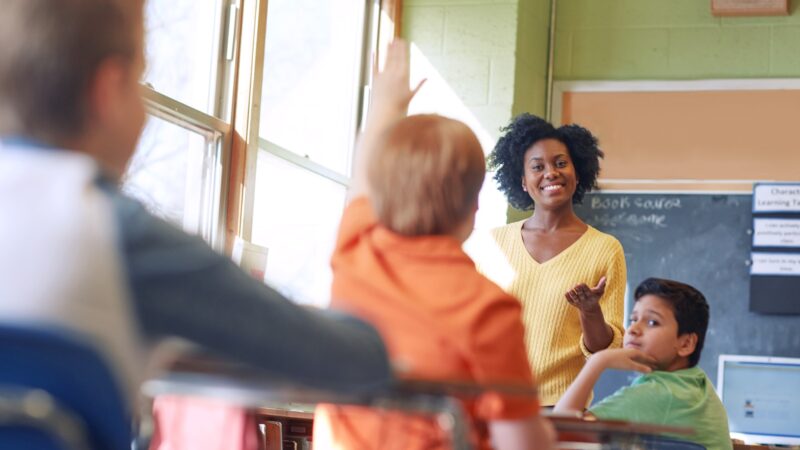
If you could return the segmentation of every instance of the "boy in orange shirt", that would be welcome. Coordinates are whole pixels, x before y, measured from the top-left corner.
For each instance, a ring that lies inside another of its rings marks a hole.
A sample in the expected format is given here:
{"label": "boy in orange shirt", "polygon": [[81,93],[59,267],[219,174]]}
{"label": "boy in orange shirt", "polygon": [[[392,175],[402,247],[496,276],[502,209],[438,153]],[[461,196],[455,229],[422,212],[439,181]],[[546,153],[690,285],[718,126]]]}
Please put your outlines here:
{"label": "boy in orange shirt", "polygon": [[[409,91],[407,48],[401,41],[390,45],[385,70],[375,77],[367,125],[359,145],[349,203],[343,216],[332,261],[333,272],[332,306],[361,316],[379,329],[395,364],[403,369],[401,376],[415,379],[534,386],[526,354],[519,302],[478,273],[461,246],[473,229],[479,191],[485,175],[485,159],[477,138],[464,123],[434,115],[406,116],[407,105],[421,85]],[[320,405],[315,418],[314,443],[315,449],[364,449],[371,448],[440,449],[450,448],[447,438],[432,418],[366,408]],[[463,404],[472,421],[471,436],[478,448],[527,449],[552,447],[553,433],[550,424],[540,416],[536,398],[510,397],[488,394]]]}

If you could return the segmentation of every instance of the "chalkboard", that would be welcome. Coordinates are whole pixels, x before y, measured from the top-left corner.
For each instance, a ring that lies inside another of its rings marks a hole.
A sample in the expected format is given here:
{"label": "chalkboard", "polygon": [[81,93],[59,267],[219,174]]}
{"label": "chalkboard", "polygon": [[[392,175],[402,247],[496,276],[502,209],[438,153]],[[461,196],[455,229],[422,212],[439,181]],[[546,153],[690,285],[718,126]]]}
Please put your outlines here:
{"label": "chalkboard", "polygon": [[[615,236],[624,248],[628,272],[628,287],[626,297],[626,311],[631,311],[633,289],[644,279],[651,276],[672,279],[693,285],[705,295],[710,305],[711,316],[704,349],[699,364],[716,384],[718,354],[739,354],[794,357],[800,357],[800,316],[761,315],[749,311],[749,261],[751,245],[752,195],[587,193],[581,205],[576,205],[576,213],[587,223],[602,231]],[[596,399],[602,398],[630,381],[634,374],[611,372],[602,377],[595,390]]]}

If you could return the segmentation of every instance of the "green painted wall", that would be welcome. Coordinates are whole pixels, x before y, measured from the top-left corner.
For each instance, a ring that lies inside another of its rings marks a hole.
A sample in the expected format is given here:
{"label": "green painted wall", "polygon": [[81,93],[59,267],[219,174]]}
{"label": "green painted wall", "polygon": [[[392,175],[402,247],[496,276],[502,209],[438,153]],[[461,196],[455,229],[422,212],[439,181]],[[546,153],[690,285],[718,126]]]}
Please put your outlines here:
{"label": "green painted wall", "polygon": [[514,96],[512,115],[528,112],[539,115],[543,115],[545,110],[545,101],[550,12],[550,0],[519,0],[516,42],[516,58]]}
{"label": "green painted wall", "polygon": [[[491,134],[492,139],[496,139],[499,127],[506,123],[510,115],[514,97],[515,56],[517,12],[518,0],[404,0],[403,5],[403,35],[412,45],[417,47],[457,97],[479,121],[482,127]],[[419,95],[423,97],[436,94],[424,88]],[[448,114],[444,104],[440,113]],[[417,63],[412,55],[412,66]]]}
{"label": "green painted wall", "polygon": [[403,4],[403,36],[419,49],[446,81],[448,85],[495,140],[499,134],[499,128],[507,124],[513,114],[523,111],[543,113],[544,109],[549,13],[549,0],[405,0]]}
{"label": "green painted wall", "polygon": [[[718,18],[711,15],[708,0],[557,0],[557,9],[554,75],[556,80],[608,80],[800,77],[800,14],[797,1],[793,2],[790,16],[772,17]],[[465,104],[479,119],[486,128],[494,133],[514,115],[524,111],[542,114],[544,109],[550,0],[404,0],[403,35],[422,50]]]}
{"label": "green painted wall", "polygon": [[[513,116],[522,112],[544,115],[550,14],[550,0],[405,0],[403,6],[403,36],[424,55],[445,82],[489,135],[481,141],[488,152],[493,146],[500,134],[500,128],[506,125]],[[436,95],[423,89],[418,96]],[[449,109],[443,104],[440,113],[447,114]],[[412,54],[411,67],[418,63]],[[483,214],[488,210],[484,202]]]}
{"label": "green painted wall", "polygon": [[711,16],[709,0],[559,0],[557,4],[557,28],[555,67],[555,79],[575,80],[682,79],[791,77],[800,76],[800,14],[796,1],[791,5],[791,16],[719,18]]}
{"label": "green painted wall", "polygon": [[[718,18],[711,16],[709,0],[557,0],[554,80],[620,80],[758,78],[800,77],[800,13],[797,0],[792,3],[790,16]],[[550,0],[404,0],[404,36],[422,49],[466,105],[496,140],[497,130],[513,116],[525,111],[540,115],[544,113],[550,10]],[[509,221],[529,215],[509,209]]]}

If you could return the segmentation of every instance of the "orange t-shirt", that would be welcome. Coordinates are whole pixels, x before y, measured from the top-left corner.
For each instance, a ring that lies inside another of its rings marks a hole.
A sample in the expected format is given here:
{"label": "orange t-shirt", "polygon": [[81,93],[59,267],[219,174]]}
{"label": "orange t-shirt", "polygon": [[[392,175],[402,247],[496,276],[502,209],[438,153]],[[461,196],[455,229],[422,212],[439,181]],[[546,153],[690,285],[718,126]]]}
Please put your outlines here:
{"label": "orange t-shirt", "polygon": [[[381,333],[393,362],[406,370],[400,375],[408,378],[441,381],[460,381],[518,386],[533,386],[533,379],[526,353],[520,303],[479,273],[456,239],[448,236],[430,236],[412,237],[400,235],[378,224],[371,206],[365,197],[351,202],[344,212],[332,261],[333,272],[332,307],[347,311],[372,323]],[[379,411],[366,408],[322,405],[316,411],[314,443],[316,449],[366,449],[370,448],[437,449],[449,448],[447,436],[433,420],[392,411]],[[516,419],[535,416],[539,409],[538,399],[487,394],[464,405],[472,420],[472,436],[480,448],[490,448],[486,421],[496,419]]]}

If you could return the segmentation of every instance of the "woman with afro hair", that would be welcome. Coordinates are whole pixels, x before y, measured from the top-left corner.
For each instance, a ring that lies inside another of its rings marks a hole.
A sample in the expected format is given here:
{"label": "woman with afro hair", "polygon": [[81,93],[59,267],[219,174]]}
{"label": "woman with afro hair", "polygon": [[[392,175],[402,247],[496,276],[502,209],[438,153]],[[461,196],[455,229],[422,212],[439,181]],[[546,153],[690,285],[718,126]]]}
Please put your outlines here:
{"label": "woman with afro hair", "polygon": [[510,122],[489,158],[489,167],[496,172],[495,179],[511,205],[517,209],[534,211],[530,218],[492,230],[492,240],[510,267],[499,267],[478,256],[479,268],[522,302],[529,360],[537,377],[541,405],[554,405],[579,373],[587,357],[602,349],[621,346],[626,271],[623,249],[617,239],[586,224],[574,213],[573,204],[581,202],[585,193],[597,188],[599,160],[603,155],[596,138],[586,129],[576,125],[568,125],[556,128],[541,118],[523,113]]}

